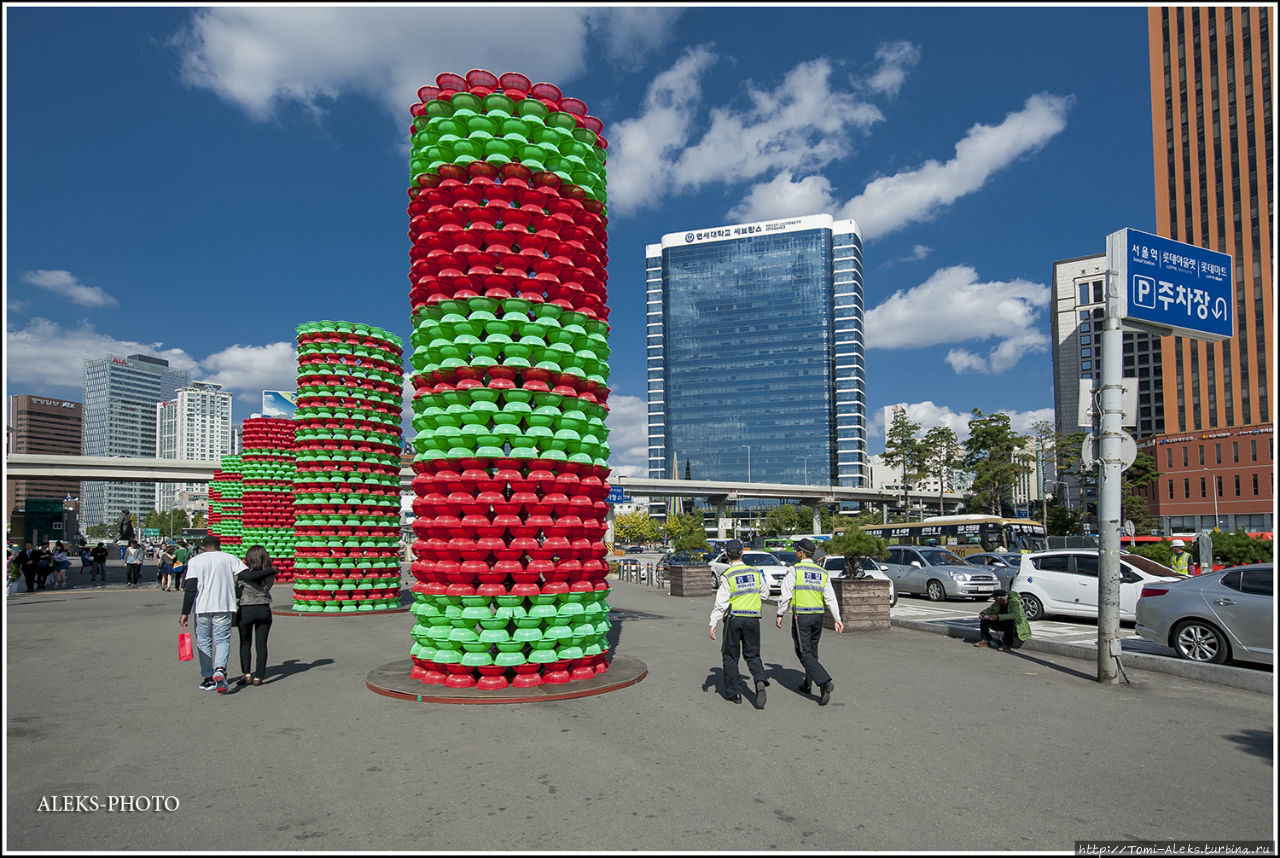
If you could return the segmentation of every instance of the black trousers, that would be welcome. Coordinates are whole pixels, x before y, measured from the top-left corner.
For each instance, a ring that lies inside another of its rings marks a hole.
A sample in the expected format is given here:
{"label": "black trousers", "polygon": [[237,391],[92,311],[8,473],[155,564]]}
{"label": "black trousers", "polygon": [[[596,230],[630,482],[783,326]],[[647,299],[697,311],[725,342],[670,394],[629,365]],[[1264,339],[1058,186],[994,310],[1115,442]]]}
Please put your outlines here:
{"label": "black trousers", "polygon": [[1016,623],[1013,619],[998,621],[993,621],[980,617],[980,636],[982,640],[992,641],[991,631],[994,629],[1003,633],[1003,643],[1013,647],[1019,646],[1020,642],[1016,633]]}
{"label": "black trousers", "polygon": [[725,621],[722,645],[722,661],[724,676],[724,695],[729,696],[740,693],[743,688],[743,681],[738,667],[739,657],[744,658],[753,680],[757,682],[764,681],[764,669],[760,655],[760,618],[756,617],[728,616]]}
{"label": "black trousers", "polygon": [[34,567],[26,567],[21,570],[25,580],[27,592],[33,592],[36,588],[37,569]]}
{"label": "black trousers", "polygon": [[791,631],[796,655],[804,668],[806,682],[812,682],[821,686],[830,681],[831,677],[818,660],[819,641],[823,628],[823,613],[793,613]]}
{"label": "black trousers", "polygon": [[139,585],[140,581],[141,563],[135,564],[126,564],[127,568],[127,584]]}
{"label": "black trousers", "polygon": [[[267,641],[272,621],[272,617],[269,605],[244,605],[239,610],[240,619],[238,627],[240,643],[240,661],[243,674],[250,674],[260,679],[264,677],[268,654]],[[254,648],[256,651],[256,670],[250,670]]]}

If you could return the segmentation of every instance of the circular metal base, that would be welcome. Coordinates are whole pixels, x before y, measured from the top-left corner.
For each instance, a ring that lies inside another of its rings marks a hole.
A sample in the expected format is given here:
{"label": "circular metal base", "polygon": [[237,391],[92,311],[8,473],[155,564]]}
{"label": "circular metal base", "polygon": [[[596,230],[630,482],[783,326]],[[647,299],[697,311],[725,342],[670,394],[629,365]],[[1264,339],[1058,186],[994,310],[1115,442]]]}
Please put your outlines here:
{"label": "circular metal base", "polygon": [[274,610],[270,611],[273,616],[296,616],[307,617],[324,616],[328,617],[343,616],[364,616],[394,614],[401,614],[409,612],[409,607],[401,608],[385,609],[369,611],[309,612],[302,612],[286,609]]}
{"label": "circular metal base", "polygon": [[370,671],[365,684],[373,692],[398,699],[427,703],[473,704],[524,703],[571,699],[601,694],[634,685],[647,676],[647,666],[640,660],[622,655],[614,655],[608,670],[589,679],[560,684],[545,684],[529,688],[508,687],[504,689],[482,690],[475,688],[451,688],[438,684],[427,684],[411,677],[412,661],[408,659],[387,664]]}

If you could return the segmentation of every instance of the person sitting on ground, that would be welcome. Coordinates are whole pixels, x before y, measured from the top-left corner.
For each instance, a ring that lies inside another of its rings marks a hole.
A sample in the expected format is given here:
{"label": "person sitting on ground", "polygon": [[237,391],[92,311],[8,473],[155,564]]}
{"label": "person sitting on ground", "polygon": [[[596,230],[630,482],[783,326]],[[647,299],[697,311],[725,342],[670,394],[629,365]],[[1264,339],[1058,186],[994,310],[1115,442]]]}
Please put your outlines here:
{"label": "person sitting on ground", "polygon": [[993,629],[1002,632],[1003,636],[998,647],[1001,652],[1009,652],[1015,647],[1020,647],[1022,642],[1032,636],[1030,626],[1025,614],[1019,594],[1001,589],[996,589],[993,594],[993,603],[987,607],[979,614],[980,624],[980,639],[974,646],[995,648],[997,645],[990,634]]}

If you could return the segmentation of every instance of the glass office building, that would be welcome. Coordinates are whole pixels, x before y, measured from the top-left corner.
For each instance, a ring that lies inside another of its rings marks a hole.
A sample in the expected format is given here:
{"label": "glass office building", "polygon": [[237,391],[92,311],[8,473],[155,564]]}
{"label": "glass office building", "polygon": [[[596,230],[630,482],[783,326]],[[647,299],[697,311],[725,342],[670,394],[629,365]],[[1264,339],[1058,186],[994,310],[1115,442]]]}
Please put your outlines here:
{"label": "glass office building", "polygon": [[865,370],[861,236],[855,221],[815,215],[673,233],[663,236],[661,243],[647,246],[647,347],[649,430],[649,476],[776,483],[863,486],[865,454]]}

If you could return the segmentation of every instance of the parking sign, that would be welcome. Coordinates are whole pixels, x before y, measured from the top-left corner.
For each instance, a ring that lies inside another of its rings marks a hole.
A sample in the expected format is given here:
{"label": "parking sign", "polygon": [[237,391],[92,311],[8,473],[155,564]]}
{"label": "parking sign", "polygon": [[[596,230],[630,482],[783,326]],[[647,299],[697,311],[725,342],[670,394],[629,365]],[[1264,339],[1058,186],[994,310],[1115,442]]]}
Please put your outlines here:
{"label": "parking sign", "polygon": [[1220,341],[1234,336],[1234,306],[1232,256],[1132,229],[1122,229],[1107,236],[1108,268],[1117,275],[1121,321],[1129,326],[1162,334],[1175,334],[1201,340]]}

